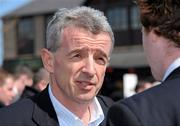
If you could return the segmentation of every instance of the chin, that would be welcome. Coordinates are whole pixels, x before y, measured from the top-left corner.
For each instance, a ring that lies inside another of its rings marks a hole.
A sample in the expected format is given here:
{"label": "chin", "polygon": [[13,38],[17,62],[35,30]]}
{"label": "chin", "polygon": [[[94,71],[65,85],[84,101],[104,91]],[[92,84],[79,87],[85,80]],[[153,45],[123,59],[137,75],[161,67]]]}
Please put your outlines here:
{"label": "chin", "polygon": [[87,103],[92,101],[94,99],[95,95],[90,95],[86,94],[88,95],[84,94],[86,95],[80,95],[78,98],[80,101],[87,102]]}

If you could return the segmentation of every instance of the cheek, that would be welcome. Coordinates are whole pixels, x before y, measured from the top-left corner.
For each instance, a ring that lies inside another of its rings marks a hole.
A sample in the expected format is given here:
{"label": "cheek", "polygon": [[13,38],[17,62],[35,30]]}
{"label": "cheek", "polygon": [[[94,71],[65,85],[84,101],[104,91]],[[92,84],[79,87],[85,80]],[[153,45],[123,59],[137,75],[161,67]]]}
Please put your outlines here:
{"label": "cheek", "polygon": [[56,77],[57,80],[61,81],[62,84],[62,81],[66,80],[66,78],[67,78],[69,74],[66,73],[68,72],[67,63],[66,65],[63,61],[59,61],[57,60],[54,64],[55,68],[54,66],[54,73]]}
{"label": "cheek", "polygon": [[106,68],[99,68],[97,71],[97,75],[100,82],[103,82],[105,74]]}
{"label": "cheek", "polygon": [[147,36],[143,35],[143,41],[142,39],[143,43],[142,43],[144,51],[146,56],[148,56],[150,47],[149,42],[150,41]]}
{"label": "cheek", "polygon": [[145,49],[146,43],[146,38],[144,34],[142,36],[142,44],[144,49]]}

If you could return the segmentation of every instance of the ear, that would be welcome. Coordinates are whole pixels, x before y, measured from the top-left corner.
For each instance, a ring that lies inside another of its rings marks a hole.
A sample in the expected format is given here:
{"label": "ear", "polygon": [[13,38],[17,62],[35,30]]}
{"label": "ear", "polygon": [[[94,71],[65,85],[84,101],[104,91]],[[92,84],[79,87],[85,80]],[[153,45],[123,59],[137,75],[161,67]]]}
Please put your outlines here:
{"label": "ear", "polygon": [[54,69],[54,58],[52,53],[46,49],[45,48],[41,50],[41,56],[44,67],[49,73],[53,73]]}
{"label": "ear", "polygon": [[153,40],[153,42],[157,43],[159,38],[160,38],[161,34],[160,36],[159,28],[153,28],[151,34],[152,32],[152,37],[151,37]]}

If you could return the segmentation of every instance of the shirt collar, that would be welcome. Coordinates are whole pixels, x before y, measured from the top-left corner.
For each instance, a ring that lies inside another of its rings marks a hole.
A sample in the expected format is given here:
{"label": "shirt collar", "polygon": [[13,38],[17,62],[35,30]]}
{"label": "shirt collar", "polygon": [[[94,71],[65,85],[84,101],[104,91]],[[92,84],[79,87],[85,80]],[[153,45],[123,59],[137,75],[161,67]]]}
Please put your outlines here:
{"label": "shirt collar", "polygon": [[[70,111],[56,99],[52,92],[51,87],[49,84],[48,90],[51,101],[55,110],[56,114],[58,118],[59,125],[64,126],[83,126],[83,124],[81,120],[73,113]],[[96,97],[95,97],[90,108],[91,112],[91,118],[89,124],[89,126],[99,126],[99,125],[104,119],[104,114],[100,104]]]}
{"label": "shirt collar", "polygon": [[164,81],[170,74],[170,73],[180,66],[180,58],[177,58],[168,68],[165,73],[162,81]]}

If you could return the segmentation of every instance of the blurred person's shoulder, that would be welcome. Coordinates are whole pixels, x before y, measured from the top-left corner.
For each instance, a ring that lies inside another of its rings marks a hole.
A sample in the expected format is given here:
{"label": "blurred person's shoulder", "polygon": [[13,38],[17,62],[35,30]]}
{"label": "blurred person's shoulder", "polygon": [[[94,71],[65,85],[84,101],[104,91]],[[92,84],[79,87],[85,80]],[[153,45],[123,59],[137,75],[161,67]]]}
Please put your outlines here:
{"label": "blurred person's shoulder", "polygon": [[[1,124],[0,125],[5,126],[23,126],[27,125],[27,124],[32,126],[36,125],[37,122],[33,122],[36,120],[36,121],[43,120],[45,116],[45,115],[49,115],[46,113],[51,113],[52,116],[55,113],[52,108],[52,103],[51,105],[50,99],[48,95],[47,89],[40,93],[31,97],[25,98],[18,101],[8,106],[4,107],[0,109],[0,120]],[[9,121],[10,120],[12,121]]]}
{"label": "blurred person's shoulder", "polygon": [[31,118],[33,112],[32,109],[33,111],[33,106],[34,104],[32,100],[33,99],[28,98],[26,99],[20,100],[8,106],[1,108],[0,109],[0,122],[4,122],[1,124],[10,124],[10,125],[14,123],[12,122],[20,122],[24,119],[27,118]]}

